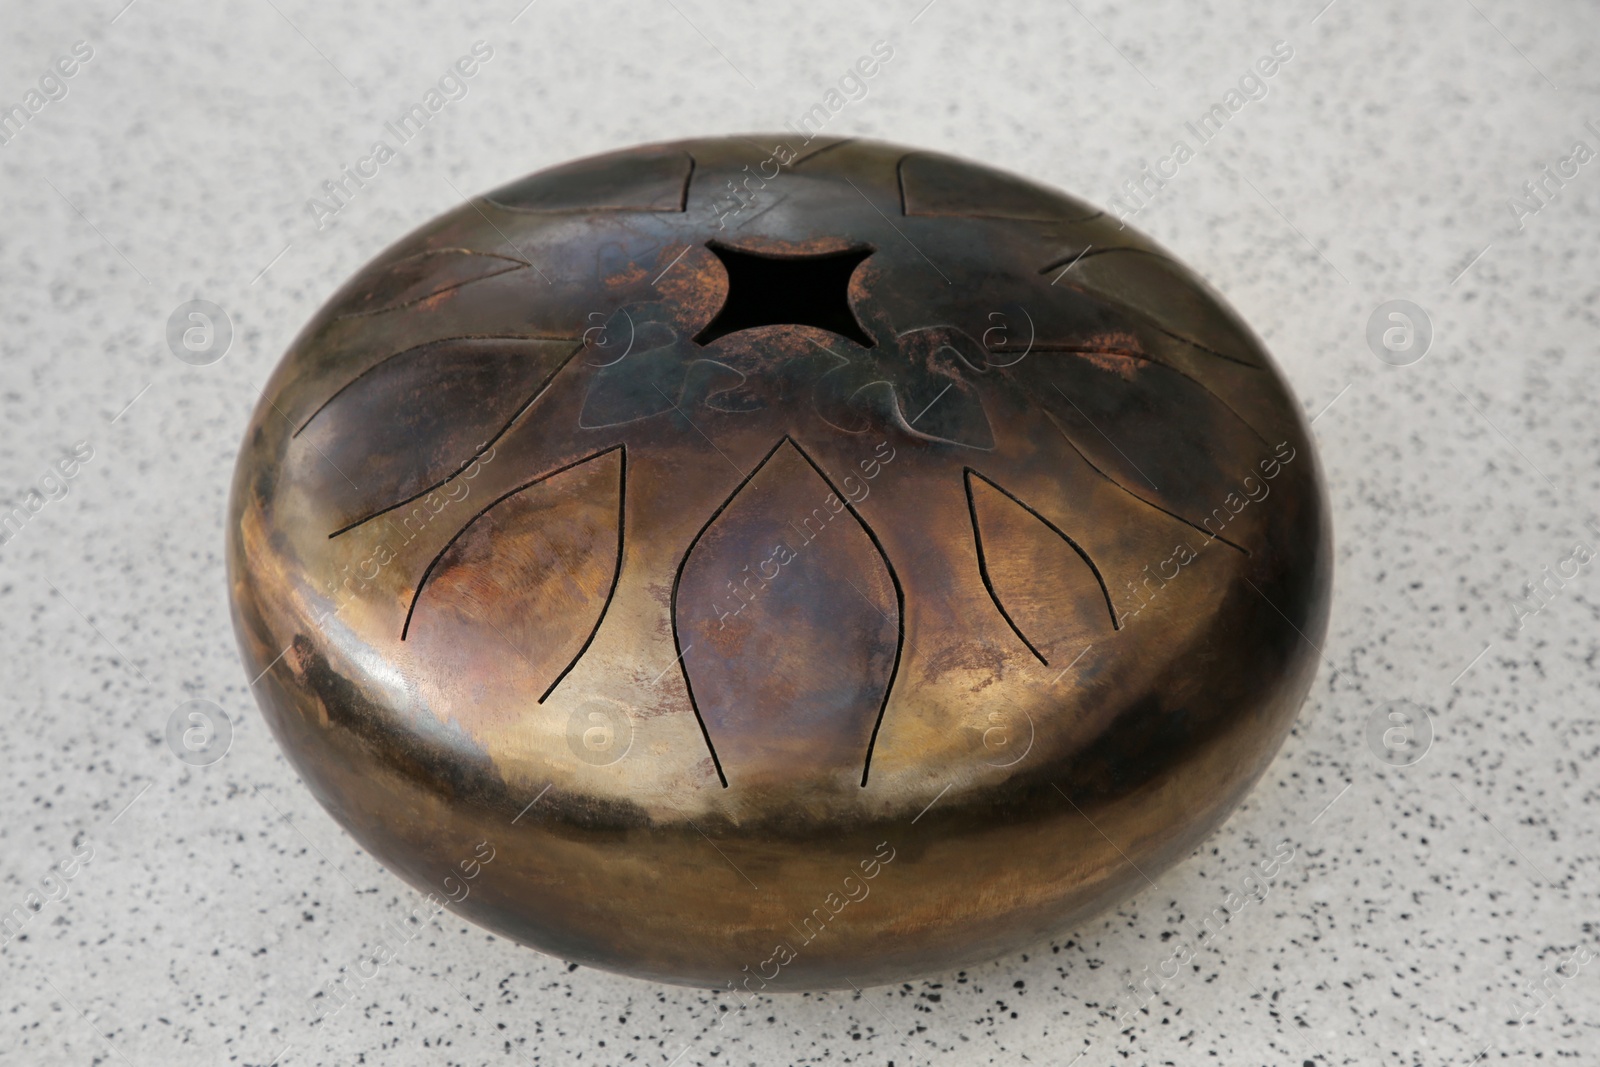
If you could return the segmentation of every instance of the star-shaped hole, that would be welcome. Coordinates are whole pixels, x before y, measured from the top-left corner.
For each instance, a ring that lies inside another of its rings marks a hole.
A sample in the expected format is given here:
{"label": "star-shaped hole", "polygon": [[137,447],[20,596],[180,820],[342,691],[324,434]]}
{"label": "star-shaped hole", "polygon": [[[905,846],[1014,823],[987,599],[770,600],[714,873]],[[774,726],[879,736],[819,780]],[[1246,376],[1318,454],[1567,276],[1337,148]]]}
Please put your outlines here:
{"label": "star-shaped hole", "polygon": [[867,348],[874,347],[874,341],[864,330],[848,303],[848,286],[855,269],[875,251],[869,246],[820,255],[787,256],[755,254],[712,242],[707,246],[723,262],[729,278],[728,298],[719,312],[694,340],[702,346],[735,332],[768,325],[808,325],[835,333]]}

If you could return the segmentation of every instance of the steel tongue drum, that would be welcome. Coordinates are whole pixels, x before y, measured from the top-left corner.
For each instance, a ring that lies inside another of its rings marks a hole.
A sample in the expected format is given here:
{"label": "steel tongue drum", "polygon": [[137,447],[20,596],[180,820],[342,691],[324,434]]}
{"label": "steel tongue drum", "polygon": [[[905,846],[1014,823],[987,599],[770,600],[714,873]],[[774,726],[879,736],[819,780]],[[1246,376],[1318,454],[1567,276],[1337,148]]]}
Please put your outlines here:
{"label": "steel tongue drum", "polygon": [[842,988],[952,969],[1059,935],[1146,885],[1220,824],[1271,761],[1310,686],[1327,620],[1332,569],[1328,506],[1306,420],[1262,344],[1214,292],[1154,243],[1081,201],[993,168],[883,143],[753,136],[638,147],[555,167],[471,200],[408,235],[358,272],[307,324],[271,377],[247,430],[231,492],[228,559],[234,620],[248,678],[280,745],[322,805],[391,872],[485,928],[566,960],[661,981],[753,991]]}

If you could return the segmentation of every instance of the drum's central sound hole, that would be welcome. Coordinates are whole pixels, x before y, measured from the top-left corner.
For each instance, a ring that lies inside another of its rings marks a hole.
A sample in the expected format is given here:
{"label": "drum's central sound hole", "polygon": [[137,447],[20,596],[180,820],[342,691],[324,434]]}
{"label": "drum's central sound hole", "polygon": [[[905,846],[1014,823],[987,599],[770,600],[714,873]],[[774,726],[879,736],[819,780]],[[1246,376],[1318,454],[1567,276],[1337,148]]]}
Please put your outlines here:
{"label": "drum's central sound hole", "polygon": [[862,327],[847,302],[848,285],[853,272],[873,251],[871,247],[813,256],[772,256],[749,253],[713,243],[707,246],[722,260],[729,277],[729,292],[724,306],[695,340],[704,345],[731,333],[766,325],[807,325],[836,333],[866,348],[875,344]]}

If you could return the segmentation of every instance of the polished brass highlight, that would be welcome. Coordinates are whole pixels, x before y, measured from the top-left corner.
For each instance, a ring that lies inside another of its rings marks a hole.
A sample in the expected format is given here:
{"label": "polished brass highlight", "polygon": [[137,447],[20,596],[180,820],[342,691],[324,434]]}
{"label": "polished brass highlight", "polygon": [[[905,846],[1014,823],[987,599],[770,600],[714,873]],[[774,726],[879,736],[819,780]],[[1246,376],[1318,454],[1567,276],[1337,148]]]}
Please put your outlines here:
{"label": "polished brass highlight", "polygon": [[539,173],[452,210],[379,255],[317,312],[272,376],[243,441],[228,514],[230,591],[247,674],[282,748],[326,808],[391,870],[491,930],[569,960],[664,981],[765,991],[868,985],[980,961],[1069,930],[1183,858],[1227,816],[1271,761],[1311,683],[1328,612],[1332,551],[1325,496],[1305,418],[1259,340],[1203,282],[1149,240],[1075,199],[987,167],[879,143],[754,137],[684,142],[618,152]]}

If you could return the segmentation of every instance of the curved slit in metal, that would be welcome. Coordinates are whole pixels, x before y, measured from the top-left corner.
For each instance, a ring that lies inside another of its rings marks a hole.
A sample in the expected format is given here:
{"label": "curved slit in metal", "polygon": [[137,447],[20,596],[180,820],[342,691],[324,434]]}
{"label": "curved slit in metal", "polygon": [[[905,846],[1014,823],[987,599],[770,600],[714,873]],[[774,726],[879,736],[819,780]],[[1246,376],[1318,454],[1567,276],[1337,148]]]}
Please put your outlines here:
{"label": "curved slit in metal", "polygon": [[[1032,350],[1040,352],[1055,352],[1071,354],[1099,354],[1119,356],[1136,359],[1158,366],[1177,374],[1201,389],[1232,415],[1264,444],[1271,449],[1271,444],[1259,430],[1236,410],[1230,402],[1210,388],[1207,384],[1168,362],[1156,358],[1145,352],[1111,346],[1074,345],[1054,345],[1050,346],[1037,346]],[[990,365],[1001,369],[1014,364]],[[1008,350],[1001,348],[996,350],[1003,352]]]}
{"label": "curved slit in metal", "polygon": [[368,317],[400,310],[466,286],[530,267],[531,262],[504,255],[462,248],[447,248],[423,251],[395,262],[394,267],[411,260],[433,255],[460,254],[501,260],[515,265],[449,285],[403,302],[374,309],[344,312],[336,317],[336,321],[351,318]]}
{"label": "curved slit in metal", "polygon": [[[578,663],[590,648],[609,610],[619,583],[623,562],[626,522],[626,474],[627,452],[625,445],[613,446],[622,453],[619,458],[618,509],[616,558],[612,580],[604,603],[587,638],[568,664],[564,667],[536,702],[542,704]],[[613,449],[608,449],[590,458],[597,458]]]}
{"label": "curved slit in metal", "polygon": [[1042,664],[1048,666],[1048,660],[1022,631],[1005,607],[993,585],[988,569],[979,520],[972,490],[972,476],[975,472],[970,468],[964,468],[963,479],[974,536],[974,541],[981,579],[994,605],[1013,632]]}
{"label": "curved slit in metal", "polygon": [[688,561],[700,539],[731,504],[766,463],[789,438],[785,435],[759,460],[708,518],[684,549],[675,570],[669,605],[669,613],[674,645],[678,663],[691,704],[720,782],[725,789],[729,785],[693,691],[693,685],[683,665],[684,649],[678,624],[677,606],[682,577]]}
{"label": "curved slit in metal", "polygon": [[1072,439],[1069,433],[1047,409],[1041,406],[1041,411],[1067,443],[1090,468],[1113,485],[1142,503],[1204,534],[1208,537],[1221,542],[1247,556],[1251,555],[1249,550],[1243,546],[1210,531],[1179,514],[1149,500],[1134,492],[1114,477],[1095,464]]}
{"label": "curved slit in metal", "polygon": [[[513,413],[502,427],[454,471],[413,494],[346,525],[329,534],[329,539],[339,536],[391,511],[417,500],[444,485],[462,473],[500,440],[521,417],[543,396],[554,380],[586,346],[581,340],[569,355],[538,385],[529,399]],[[554,340],[571,340],[566,337]]]}
{"label": "curved slit in metal", "polygon": [[291,438],[297,438],[324,409],[347,390],[380,367],[393,360],[422,348],[462,341],[491,340],[518,341],[582,341],[568,337],[553,337],[514,335],[462,335],[436,339],[402,349],[378,360],[358,373],[323,401],[291,434]]}
{"label": "curved slit in metal", "polygon": [[866,787],[869,775],[871,759],[903,655],[905,640],[905,600],[904,591],[893,565],[878,535],[859,513],[854,504],[828,477],[819,464],[794,440],[786,435],[785,438],[845,505],[872,542],[885,566],[895,590],[897,601],[897,639],[895,656],[869,740],[864,761],[861,787]]}
{"label": "curved slit in metal", "polygon": [[975,476],[1028,512],[1066,542],[1090,568],[1102,592],[1114,631],[1122,628],[1112,604],[1108,588],[1098,567],[1084,549],[1073,539],[1050,520],[1009,491],[981,473],[967,466],[963,472],[969,476]]}
{"label": "curved slit in metal", "polygon": [[[619,444],[601,450],[540,475],[509,490],[488,503],[451,536],[426,567],[413,594],[402,629],[401,640],[406,640],[416,606],[431,574],[442,558],[449,550],[475,523],[496,506],[523,491],[546,480],[614,451],[624,450],[624,446]],[[608,595],[607,608],[611,601]]]}

